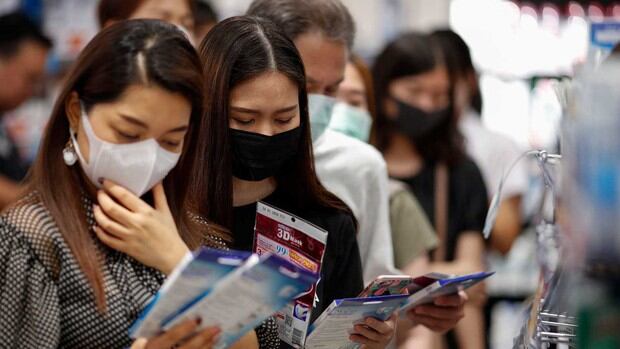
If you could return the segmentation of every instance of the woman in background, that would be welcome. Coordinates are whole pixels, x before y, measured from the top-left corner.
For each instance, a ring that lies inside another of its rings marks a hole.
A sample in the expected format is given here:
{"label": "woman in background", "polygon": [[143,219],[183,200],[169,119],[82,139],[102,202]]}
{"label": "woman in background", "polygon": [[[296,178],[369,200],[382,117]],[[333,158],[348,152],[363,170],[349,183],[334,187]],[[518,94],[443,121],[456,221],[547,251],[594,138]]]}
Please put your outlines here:
{"label": "woman in background", "polygon": [[[463,152],[462,139],[456,124],[453,95],[448,74],[440,48],[427,36],[410,33],[401,35],[387,46],[378,57],[373,67],[373,74],[378,112],[373,128],[375,144],[385,157],[390,177],[405,182],[420,202],[429,219],[434,225],[440,243],[432,257],[431,270],[451,274],[464,274],[483,270],[484,243],[481,235],[487,211],[487,193],[481,174],[477,167]],[[466,319],[457,325],[458,343],[460,348],[484,348],[484,332],[482,314],[478,304],[470,302],[466,306]],[[470,292],[477,294],[482,292],[478,287]]]}
{"label": "woman in background", "polygon": [[[403,182],[390,178],[390,220],[394,253],[394,263],[397,268],[410,275],[415,276],[427,272],[428,264],[427,253],[433,250],[437,245],[437,238],[423,210],[415,197]],[[338,88],[337,99],[351,107],[336,106],[334,110],[329,128],[342,132],[364,141],[369,141],[368,137],[362,140],[358,135],[370,135],[370,129],[372,122],[376,117],[376,106],[371,72],[361,58],[352,56],[346,67],[344,80]],[[370,122],[365,122],[361,112],[365,112]],[[364,128],[368,125],[368,131]]]}
{"label": "woman in background", "polygon": [[[417,200],[405,183],[391,178],[389,184],[390,222],[394,255],[394,265],[404,273],[414,277],[427,273],[429,266],[428,253],[435,249],[438,243],[436,235],[425,213]],[[368,67],[361,58],[353,55],[346,66],[344,79],[340,85],[336,96],[342,103],[335,106],[329,128],[359,139],[368,142],[371,137],[371,125],[376,116],[376,107],[372,76]],[[397,343],[402,343],[406,341],[408,346],[415,348],[425,348],[430,346],[432,342],[432,334],[420,326],[414,327],[412,323],[405,319],[401,319],[398,324],[397,334],[398,338]]]}

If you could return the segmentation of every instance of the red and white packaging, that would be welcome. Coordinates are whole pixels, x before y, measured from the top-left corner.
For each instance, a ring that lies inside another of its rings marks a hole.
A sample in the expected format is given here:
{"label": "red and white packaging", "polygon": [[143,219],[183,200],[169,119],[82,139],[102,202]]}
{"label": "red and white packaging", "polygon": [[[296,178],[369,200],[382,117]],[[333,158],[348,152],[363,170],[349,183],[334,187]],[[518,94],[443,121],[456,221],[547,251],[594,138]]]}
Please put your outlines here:
{"label": "red and white packaging", "polygon": [[[254,252],[260,255],[270,252],[277,255],[315,274],[320,275],[321,267],[326,246],[328,232],[303,219],[260,201],[257,206],[257,210],[255,227]],[[286,307],[276,314],[280,339],[296,348],[303,348],[315,299],[316,287],[320,279],[311,288],[302,294]]]}

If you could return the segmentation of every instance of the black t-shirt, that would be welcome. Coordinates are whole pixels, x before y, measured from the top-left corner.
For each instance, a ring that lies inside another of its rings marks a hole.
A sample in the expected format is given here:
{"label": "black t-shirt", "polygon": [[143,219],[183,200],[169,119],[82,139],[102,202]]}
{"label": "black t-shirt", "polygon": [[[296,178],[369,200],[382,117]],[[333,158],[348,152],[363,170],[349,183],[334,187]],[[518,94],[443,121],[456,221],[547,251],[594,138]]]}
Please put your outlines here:
{"label": "black t-shirt", "polygon": [[[456,246],[459,236],[462,232],[469,231],[482,232],[488,208],[488,200],[486,188],[481,174],[476,164],[469,159],[465,159],[456,165],[449,168],[448,221],[446,236],[446,260],[450,261],[455,258]],[[434,226],[435,220],[435,165],[425,166],[417,175],[409,178],[396,178],[407,183],[422,206],[430,221]]]}
{"label": "black t-shirt", "polygon": [[3,176],[13,181],[19,182],[24,178],[27,172],[28,168],[23,162],[13,141],[6,133],[2,126],[0,126],[0,176]]}
{"label": "black t-shirt", "polygon": [[[351,216],[335,210],[326,209],[296,210],[291,204],[286,194],[277,190],[262,201],[302,218],[327,231],[328,233],[327,243],[321,270],[321,277],[317,289],[317,301],[311,315],[311,323],[336,299],[355,297],[363,290],[362,270],[354,223]],[[233,249],[249,251],[253,248],[255,219],[256,215],[256,203],[234,208]]]}

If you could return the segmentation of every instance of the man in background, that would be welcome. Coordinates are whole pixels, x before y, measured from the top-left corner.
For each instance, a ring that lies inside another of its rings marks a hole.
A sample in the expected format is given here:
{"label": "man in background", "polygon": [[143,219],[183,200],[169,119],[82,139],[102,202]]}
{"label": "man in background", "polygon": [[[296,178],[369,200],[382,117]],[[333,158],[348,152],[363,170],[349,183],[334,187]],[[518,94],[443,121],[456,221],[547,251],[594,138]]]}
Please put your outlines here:
{"label": "man in background", "polygon": [[[361,141],[328,129],[325,120],[316,120],[319,115],[310,113],[316,172],[323,185],[347,204],[352,210],[359,223],[358,239],[365,281],[369,283],[380,274],[393,273],[395,269],[389,219],[388,186],[387,168],[382,156],[375,148]],[[338,0],[254,0],[246,13],[270,20],[283,30],[294,43],[299,51],[306,70],[307,88],[310,98],[310,110],[314,110],[311,100],[318,95],[329,97],[335,96],[344,77],[346,65],[352,50],[355,34],[355,24],[347,8]],[[443,298],[435,303],[417,308],[408,314],[414,325],[422,325],[436,332],[445,332],[453,328],[462,317],[466,296],[461,293]]]}
{"label": "man in background", "polygon": [[[5,113],[15,109],[30,98],[34,94],[44,75],[47,55],[52,46],[52,42],[43,33],[40,28],[21,12],[14,12],[0,16],[0,120]],[[15,143],[6,133],[3,127],[0,127],[0,209],[5,207],[19,197],[22,188],[20,182],[26,175],[28,168],[23,162],[18,153]]]}

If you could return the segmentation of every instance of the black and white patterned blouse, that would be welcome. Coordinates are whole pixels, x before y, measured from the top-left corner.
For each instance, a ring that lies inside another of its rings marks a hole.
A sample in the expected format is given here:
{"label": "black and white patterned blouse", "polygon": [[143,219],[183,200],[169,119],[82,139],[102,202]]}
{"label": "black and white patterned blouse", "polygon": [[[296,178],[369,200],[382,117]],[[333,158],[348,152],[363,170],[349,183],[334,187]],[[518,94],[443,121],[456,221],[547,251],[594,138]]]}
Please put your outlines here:
{"label": "black and white patterned blouse", "polygon": [[[107,248],[95,238],[96,242],[105,254],[105,260],[102,272],[106,294],[107,312],[101,313],[97,308],[90,285],[49,213],[37,198],[36,194],[31,194],[0,217],[0,348],[125,348],[130,346],[129,328],[166,278],[161,272],[140,263],[125,254]],[[271,318],[256,330],[261,348],[277,348],[279,344],[276,324]],[[211,241],[210,247],[226,248],[224,241],[211,236],[204,241]],[[88,222],[91,227],[94,223],[91,203],[85,200]]]}

